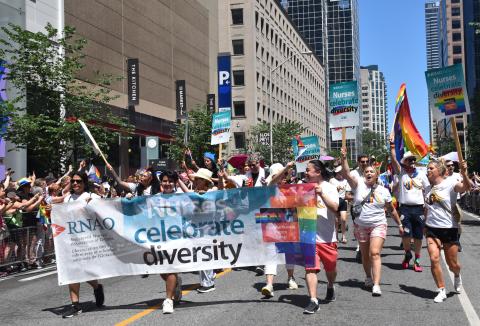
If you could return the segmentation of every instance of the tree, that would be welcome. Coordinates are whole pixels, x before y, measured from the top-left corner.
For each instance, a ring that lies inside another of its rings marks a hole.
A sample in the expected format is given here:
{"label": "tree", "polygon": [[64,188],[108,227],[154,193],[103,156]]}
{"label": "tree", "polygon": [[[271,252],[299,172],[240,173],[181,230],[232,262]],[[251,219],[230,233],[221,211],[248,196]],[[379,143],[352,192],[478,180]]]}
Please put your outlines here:
{"label": "tree", "polygon": [[273,124],[273,162],[270,162],[270,145],[260,142],[259,140],[262,134],[269,134],[270,130],[270,124],[265,122],[259,123],[251,128],[247,140],[247,144],[250,153],[258,153],[269,166],[272,163],[281,162],[285,163],[294,159],[292,144],[292,140],[295,136],[303,133],[305,129],[300,123],[295,121],[293,122],[288,121],[286,122],[281,122]]}
{"label": "tree", "polygon": [[362,139],[363,153],[370,156],[374,156],[383,160],[384,157],[390,153],[387,150],[386,143],[380,134],[367,129],[362,130]]}
{"label": "tree", "polygon": [[[36,171],[42,173],[52,172],[57,173],[70,161],[75,160],[79,154],[89,155],[93,152],[91,147],[82,134],[77,118],[91,124],[89,128],[101,148],[106,148],[111,141],[118,140],[118,134],[131,130],[126,118],[114,115],[108,106],[109,102],[116,97],[110,95],[109,85],[121,78],[96,72],[95,80],[82,82],[76,78],[85,65],[81,62],[84,57],[82,51],[86,44],[86,40],[76,37],[74,28],[68,26],[60,33],[48,23],[44,32],[30,32],[17,25],[10,24],[2,29],[6,36],[0,43],[3,47],[0,51],[0,60],[6,61],[5,65],[10,71],[6,79],[16,90],[16,96],[0,104],[0,113],[3,121],[9,120],[3,127],[2,137],[12,142],[19,148],[26,148],[30,159],[34,160]],[[114,132],[104,128],[108,123],[120,126],[120,132]]]}
{"label": "tree", "polygon": [[176,123],[173,132],[173,141],[168,150],[168,157],[179,163],[184,160],[184,154],[187,147],[191,150],[193,159],[199,163],[203,157],[203,153],[207,151],[214,152],[219,147],[210,145],[211,139],[212,116],[206,104],[201,106],[196,106],[195,108],[188,112],[188,141],[187,146],[184,142],[185,130],[186,122]]}
{"label": "tree", "polygon": [[442,156],[451,152],[456,152],[456,147],[455,143],[453,139],[449,137],[443,137],[437,136],[437,142],[436,140],[437,145],[435,149],[435,151],[437,156]]}

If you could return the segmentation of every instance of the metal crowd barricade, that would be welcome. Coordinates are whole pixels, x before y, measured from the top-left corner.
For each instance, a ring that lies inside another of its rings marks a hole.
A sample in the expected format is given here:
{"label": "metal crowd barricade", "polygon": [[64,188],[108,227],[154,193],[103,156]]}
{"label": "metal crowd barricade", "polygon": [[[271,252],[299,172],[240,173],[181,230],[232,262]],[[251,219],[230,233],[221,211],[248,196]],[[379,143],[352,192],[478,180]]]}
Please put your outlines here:
{"label": "metal crowd barricade", "polygon": [[16,228],[8,227],[8,236],[1,240],[0,241],[0,268],[15,266],[19,265],[23,263],[30,264],[42,264],[47,257],[51,262],[54,257],[54,250],[52,233],[50,226],[46,227],[39,224],[35,226]]}
{"label": "metal crowd barricade", "polygon": [[472,192],[464,195],[464,206],[463,208],[468,211],[475,214],[480,214],[480,193],[476,192]]}

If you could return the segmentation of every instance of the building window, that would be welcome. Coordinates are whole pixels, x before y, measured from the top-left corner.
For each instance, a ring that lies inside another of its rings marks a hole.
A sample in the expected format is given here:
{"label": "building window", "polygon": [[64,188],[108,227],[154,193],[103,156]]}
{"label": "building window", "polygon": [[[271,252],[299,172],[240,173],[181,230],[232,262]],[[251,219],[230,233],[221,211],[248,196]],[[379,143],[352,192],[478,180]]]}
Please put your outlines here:
{"label": "building window", "polygon": [[243,132],[234,132],[234,137],[235,145],[236,149],[244,149],[245,147],[245,133]]}
{"label": "building window", "polygon": [[452,40],[455,41],[461,41],[461,33],[453,33],[452,36]]}
{"label": "building window", "polygon": [[451,0],[452,5],[453,4],[458,3],[460,3],[460,0]]}
{"label": "building window", "polygon": [[452,29],[456,29],[461,28],[461,24],[460,20],[452,20]]}
{"label": "building window", "polygon": [[234,86],[244,86],[244,70],[237,70],[233,71],[233,80]]}
{"label": "building window", "polygon": [[453,64],[461,64],[462,63],[462,59],[460,58],[454,58],[453,60]]}
{"label": "building window", "polygon": [[453,7],[452,6],[451,11],[452,16],[460,16],[461,12],[460,11],[460,7]]}
{"label": "building window", "polygon": [[243,101],[234,101],[233,104],[234,112],[234,116],[239,117],[245,117],[245,102]]}
{"label": "building window", "polygon": [[238,39],[240,40],[232,40],[233,54],[234,55],[244,55],[244,40],[242,39]]}
{"label": "building window", "polygon": [[240,9],[231,9],[232,19],[232,24],[235,25],[243,25],[243,9],[239,8]]}
{"label": "building window", "polygon": [[462,52],[462,46],[453,46],[453,54],[461,54]]}

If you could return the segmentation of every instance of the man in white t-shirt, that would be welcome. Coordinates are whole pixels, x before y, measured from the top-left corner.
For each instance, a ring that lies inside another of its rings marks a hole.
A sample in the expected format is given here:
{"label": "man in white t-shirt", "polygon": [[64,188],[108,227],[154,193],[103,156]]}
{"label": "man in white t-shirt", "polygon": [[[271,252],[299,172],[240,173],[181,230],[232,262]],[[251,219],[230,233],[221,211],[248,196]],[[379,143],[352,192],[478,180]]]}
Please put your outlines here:
{"label": "man in white t-shirt", "polygon": [[318,160],[313,160],[308,163],[306,170],[306,175],[309,182],[316,183],[317,203],[317,220],[316,243],[316,253],[315,266],[311,267],[306,267],[306,281],[309,294],[311,299],[309,304],[303,312],[307,314],[314,314],[319,308],[317,296],[317,288],[318,280],[317,273],[321,270],[320,263],[324,266],[327,279],[327,293],[325,299],[327,301],[336,301],[334,285],[337,273],[336,267],[337,255],[337,243],[335,223],[336,223],[336,214],[339,204],[339,196],[336,187],[325,180],[327,173],[326,169],[322,162]]}
{"label": "man in white t-shirt", "polygon": [[425,190],[429,184],[426,174],[416,168],[416,157],[409,151],[404,154],[400,163],[397,161],[395,146],[391,139],[390,146],[392,164],[394,172],[398,177],[398,185],[397,189],[398,193],[399,211],[400,216],[404,229],[402,241],[405,253],[402,265],[402,269],[408,269],[412,258],[411,247],[411,239],[414,238],[415,256],[413,267],[414,271],[421,272],[424,270],[420,264],[420,259],[425,222],[424,209],[424,198]]}

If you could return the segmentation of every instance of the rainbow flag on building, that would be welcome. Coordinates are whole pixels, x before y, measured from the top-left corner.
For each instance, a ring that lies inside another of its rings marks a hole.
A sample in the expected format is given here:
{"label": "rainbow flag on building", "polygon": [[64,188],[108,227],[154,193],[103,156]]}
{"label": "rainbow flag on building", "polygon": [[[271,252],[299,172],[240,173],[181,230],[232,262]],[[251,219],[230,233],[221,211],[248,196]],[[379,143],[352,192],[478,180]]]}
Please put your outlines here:
{"label": "rainbow flag on building", "polygon": [[392,131],[394,134],[394,138],[397,160],[400,161],[406,151],[412,152],[416,157],[420,159],[426,156],[430,152],[430,147],[425,142],[416,127],[411,116],[406,89],[406,85],[402,84],[396,99],[394,126]]}

